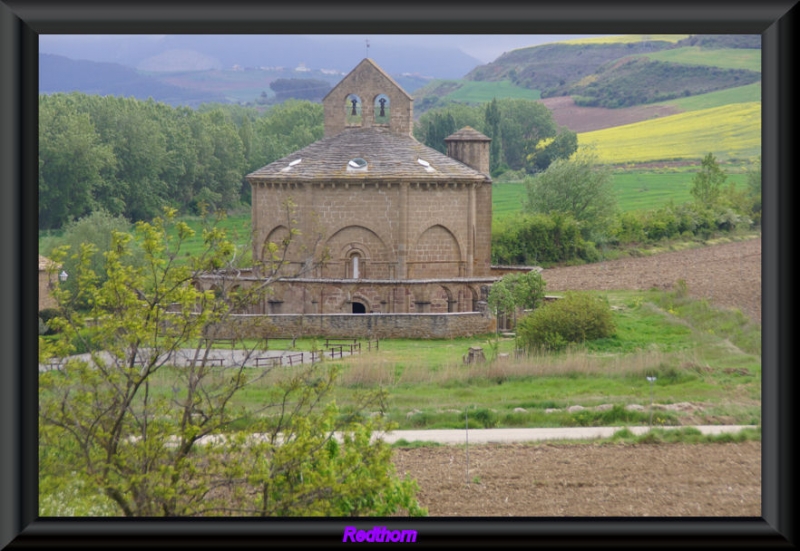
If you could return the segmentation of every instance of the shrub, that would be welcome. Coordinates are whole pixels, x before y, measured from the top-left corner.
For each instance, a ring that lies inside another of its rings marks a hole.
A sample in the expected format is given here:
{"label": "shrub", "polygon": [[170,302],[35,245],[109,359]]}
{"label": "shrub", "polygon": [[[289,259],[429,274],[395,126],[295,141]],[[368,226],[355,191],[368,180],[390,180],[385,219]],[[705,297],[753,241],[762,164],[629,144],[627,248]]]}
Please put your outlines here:
{"label": "shrub", "polygon": [[498,421],[494,413],[490,410],[483,408],[476,410],[473,414],[472,412],[472,417],[477,421],[485,428],[492,428],[497,427]]}
{"label": "shrub", "polygon": [[[59,330],[54,328],[50,321],[59,315],[59,310],[55,308],[47,308],[40,311],[38,315],[40,321],[39,326],[39,335],[48,335],[55,334]],[[41,332],[43,328],[45,332]]]}
{"label": "shrub", "polygon": [[581,343],[585,341],[613,336],[616,330],[608,303],[605,299],[583,292],[568,292],[565,297],[536,310],[519,321],[517,327],[517,335],[523,345],[532,350],[550,351],[563,349],[568,343]]}

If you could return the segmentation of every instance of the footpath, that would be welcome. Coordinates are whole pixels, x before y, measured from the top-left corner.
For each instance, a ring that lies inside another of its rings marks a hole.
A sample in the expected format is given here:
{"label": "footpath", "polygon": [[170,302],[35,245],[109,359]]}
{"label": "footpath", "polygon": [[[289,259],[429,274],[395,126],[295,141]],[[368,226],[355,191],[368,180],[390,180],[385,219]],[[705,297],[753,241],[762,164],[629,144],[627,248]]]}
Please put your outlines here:
{"label": "footpath", "polygon": [[[419,441],[446,444],[466,444],[509,443],[534,441],[608,438],[624,427],[571,427],[567,428],[531,428],[451,430],[440,429],[426,430],[397,430],[386,433],[376,433],[372,438],[380,438],[390,444],[402,440],[409,442]],[[693,427],[706,435],[714,435],[726,433],[736,433],[746,428],[755,429],[756,425],[702,425]],[[639,435],[647,433],[650,429],[642,426],[627,427],[632,433]],[[667,430],[685,428],[686,427],[654,427]]]}

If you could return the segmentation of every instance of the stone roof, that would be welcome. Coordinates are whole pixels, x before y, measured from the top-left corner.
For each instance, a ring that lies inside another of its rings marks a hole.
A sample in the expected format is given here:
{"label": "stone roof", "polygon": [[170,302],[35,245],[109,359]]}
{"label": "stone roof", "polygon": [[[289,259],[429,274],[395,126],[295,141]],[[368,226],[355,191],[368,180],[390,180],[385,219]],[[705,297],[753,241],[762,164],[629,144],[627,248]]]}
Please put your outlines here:
{"label": "stone roof", "polygon": [[[458,161],[422,144],[409,135],[394,133],[383,127],[347,128],[334,136],[327,137],[253,172],[247,176],[248,180],[285,181],[320,181],[343,180],[359,181],[377,179],[424,181],[440,181],[463,180],[478,182],[489,181],[487,176]],[[367,164],[362,168],[350,166],[349,161],[359,158],[365,160]]]}
{"label": "stone roof", "polygon": [[444,142],[455,141],[491,141],[491,139],[478,131],[469,126],[467,126],[445,138]]}

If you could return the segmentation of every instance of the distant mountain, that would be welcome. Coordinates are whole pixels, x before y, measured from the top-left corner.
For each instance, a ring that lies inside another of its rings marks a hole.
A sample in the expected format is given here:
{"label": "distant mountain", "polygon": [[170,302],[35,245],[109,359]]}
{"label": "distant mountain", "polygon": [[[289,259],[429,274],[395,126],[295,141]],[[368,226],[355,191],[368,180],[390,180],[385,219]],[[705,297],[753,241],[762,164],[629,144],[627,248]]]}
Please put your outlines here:
{"label": "distant mountain", "polygon": [[499,81],[508,80],[519,86],[544,91],[576,82],[594,73],[600,66],[623,57],[639,53],[658,51],[673,46],[672,43],[661,41],[643,43],[565,44],[557,43],[515,50],[504,54],[493,62],[477,67],[465,76],[465,80],[484,81]]}
{"label": "distant mountain", "polygon": [[[347,73],[365,57],[373,58],[387,73],[394,75],[406,73],[438,78],[460,78],[482,62],[457,49],[398,45],[377,35],[370,43],[369,49],[361,38],[345,36],[340,37],[280,35],[168,35],[157,37],[139,35],[116,37],[93,37],[84,41],[67,40],[62,37],[42,35],[40,39],[40,52],[65,56],[70,58],[101,62],[111,62],[150,71],[196,70],[198,61],[202,60],[203,68],[264,67],[280,67],[294,68],[302,64],[311,69],[327,69]],[[186,65],[177,65],[175,52],[180,52]]]}
{"label": "distant mountain", "polygon": [[97,95],[110,95],[143,99],[153,98],[154,100],[174,105],[188,105],[195,106],[202,103],[227,101],[221,94],[194,90],[163,83],[155,78],[143,75],[134,69],[115,63],[74,60],[62,56],[40,53],[39,58],[39,93],[71,92],[75,91]]}
{"label": "distant mountain", "polygon": [[542,98],[572,96],[577,105],[615,108],[646,104],[747,85],[760,80],[760,35],[694,35],[678,41],[620,38],[617,42],[613,36],[607,42],[557,43],[519,49],[504,54],[492,62],[476,67],[463,80],[483,82],[509,82],[516,86],[539,91]]}

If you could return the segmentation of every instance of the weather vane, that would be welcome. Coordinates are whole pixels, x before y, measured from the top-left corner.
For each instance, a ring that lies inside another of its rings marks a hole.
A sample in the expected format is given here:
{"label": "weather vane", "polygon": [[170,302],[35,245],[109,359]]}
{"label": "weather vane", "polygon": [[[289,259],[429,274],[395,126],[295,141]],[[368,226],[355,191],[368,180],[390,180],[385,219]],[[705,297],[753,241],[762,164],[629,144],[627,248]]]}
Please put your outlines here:
{"label": "weather vane", "polygon": [[366,46],[366,56],[368,59],[369,55],[369,45],[370,47],[369,40],[367,39],[365,40]]}

